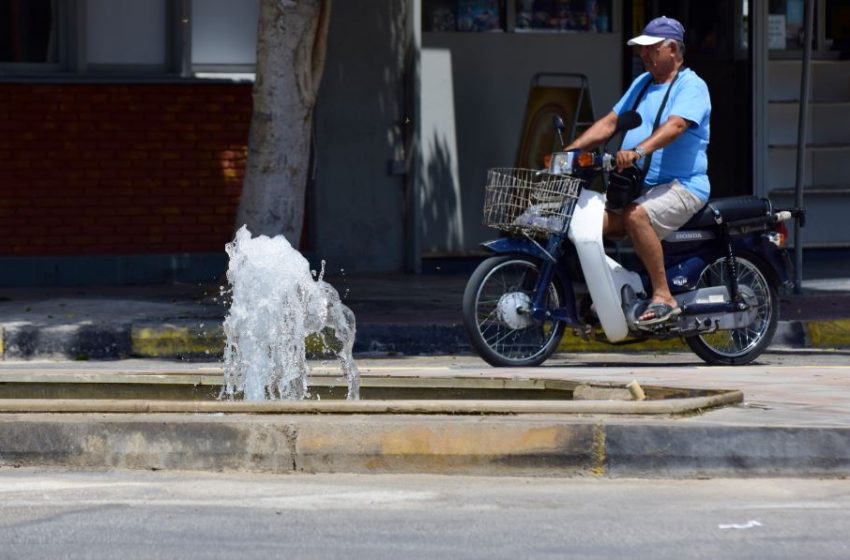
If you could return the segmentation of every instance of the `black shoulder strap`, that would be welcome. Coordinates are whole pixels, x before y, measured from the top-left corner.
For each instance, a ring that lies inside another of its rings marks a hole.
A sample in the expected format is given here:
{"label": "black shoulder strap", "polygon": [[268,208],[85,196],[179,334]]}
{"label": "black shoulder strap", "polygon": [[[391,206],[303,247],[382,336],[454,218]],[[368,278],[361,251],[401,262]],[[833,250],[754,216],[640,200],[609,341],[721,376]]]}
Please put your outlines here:
{"label": "black shoulder strap", "polygon": [[[641,88],[631,107],[630,111],[636,111],[639,104],[651,84],[653,80],[652,75],[648,73],[647,80]],[[619,145],[622,149],[622,144],[626,134],[629,131],[623,131],[620,135]]]}
{"label": "black shoulder strap", "polygon": [[639,104],[651,84],[653,80],[652,76],[650,73],[646,82],[643,86],[635,99],[631,108],[632,111],[636,111]]}
{"label": "black shoulder strap", "polygon": [[[669,98],[672,87],[685,67],[683,65],[676,74],[667,89],[664,97],[657,113],[653,126],[653,132],[659,127],[661,116]],[[653,76],[649,74],[645,83],[641,88],[631,107],[631,111],[636,111],[639,104],[653,81]],[[648,171],[652,156],[652,153],[645,160],[641,170],[644,174]],[[623,131],[620,141],[620,145],[622,148],[622,142],[627,131]]]}
{"label": "black shoulder strap", "polygon": [[653,132],[657,129],[660,123],[660,118],[669,98],[671,90],[673,86],[677,80],[680,74],[684,68],[681,68],[676,74],[667,89],[664,97],[658,111],[653,127]]}
{"label": "black shoulder strap", "polygon": [[[667,89],[665,95],[659,108],[654,122],[652,132],[654,132],[659,126],[661,117],[670,95],[673,86],[682,72],[686,68],[682,67],[677,72]],[[653,154],[651,152],[646,158],[641,168],[642,174],[645,176],[649,169]],[[643,90],[645,91],[648,86],[649,81]]]}

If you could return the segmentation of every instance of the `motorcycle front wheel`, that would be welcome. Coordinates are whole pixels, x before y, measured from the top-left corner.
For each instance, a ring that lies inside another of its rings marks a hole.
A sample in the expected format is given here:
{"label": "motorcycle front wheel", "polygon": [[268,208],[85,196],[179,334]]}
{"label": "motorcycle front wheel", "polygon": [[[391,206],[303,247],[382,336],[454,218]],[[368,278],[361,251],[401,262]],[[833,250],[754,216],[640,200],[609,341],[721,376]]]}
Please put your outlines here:
{"label": "motorcycle front wheel", "polygon": [[[537,321],[530,314],[540,268],[540,262],[524,256],[495,256],[487,259],[480,264],[469,279],[463,296],[463,319],[472,347],[483,360],[496,367],[526,367],[539,365],[554,353],[563,334],[565,325],[556,321]],[[545,305],[547,309],[556,309],[563,305],[563,290],[556,278],[546,288]]]}
{"label": "motorcycle front wheel", "polygon": [[[751,362],[764,352],[772,341],[778,322],[778,294],[777,283],[767,267],[754,255],[737,256],[738,282],[745,301],[754,311],[754,317],[750,324],[742,328],[718,331],[685,338],[686,344],[701,358],[711,365],[743,365]],[[708,265],[701,273],[697,288],[728,285],[729,275],[725,260],[721,258]]]}

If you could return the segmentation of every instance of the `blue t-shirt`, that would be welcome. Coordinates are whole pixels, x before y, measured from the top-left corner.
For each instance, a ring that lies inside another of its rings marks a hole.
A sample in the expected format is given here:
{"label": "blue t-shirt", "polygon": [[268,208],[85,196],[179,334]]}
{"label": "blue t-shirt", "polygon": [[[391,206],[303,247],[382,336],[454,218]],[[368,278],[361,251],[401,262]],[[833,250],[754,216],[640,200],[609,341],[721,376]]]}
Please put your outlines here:
{"label": "blue t-shirt", "polygon": [[[692,70],[686,68],[680,70],[678,79],[674,83],[659,122],[659,128],[667,121],[670,115],[676,115],[688,121],[689,127],[668,146],[653,152],[650,166],[644,183],[649,186],[670,182],[676,179],[685,187],[705,202],[709,199],[710,186],[707,174],[707,148],[709,140],[711,104],[708,89],[704,81]],[[642,119],[642,125],[626,133],[622,149],[631,149],[650,136],[660,106],[670,84],[657,84],[652,82],[636,108]],[[631,109],[637,97],[651,76],[647,71],[634,80],[628,90],[612,110],[617,114]],[[637,162],[639,168],[642,162]]]}

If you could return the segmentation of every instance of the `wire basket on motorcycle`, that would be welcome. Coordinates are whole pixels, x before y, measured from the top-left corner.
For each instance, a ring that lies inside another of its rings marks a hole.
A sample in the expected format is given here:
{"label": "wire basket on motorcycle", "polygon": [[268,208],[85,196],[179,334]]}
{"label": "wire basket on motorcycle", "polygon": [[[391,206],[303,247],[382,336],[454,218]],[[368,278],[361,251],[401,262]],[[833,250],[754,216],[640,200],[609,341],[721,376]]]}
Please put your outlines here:
{"label": "wire basket on motorcycle", "polygon": [[578,177],[552,174],[548,172],[517,168],[494,168],[488,170],[483,213],[483,224],[499,230],[514,233],[533,235],[547,235],[564,232],[568,228],[574,207],[584,180]]}

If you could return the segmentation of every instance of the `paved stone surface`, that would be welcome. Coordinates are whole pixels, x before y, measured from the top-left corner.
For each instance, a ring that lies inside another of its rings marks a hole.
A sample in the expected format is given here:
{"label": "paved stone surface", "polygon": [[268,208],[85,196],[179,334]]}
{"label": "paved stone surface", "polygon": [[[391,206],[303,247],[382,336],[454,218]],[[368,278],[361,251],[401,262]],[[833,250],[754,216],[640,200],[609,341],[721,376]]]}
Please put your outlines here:
{"label": "paved stone surface", "polygon": [[[766,354],[756,365],[731,368],[707,367],[685,353],[650,355],[602,354],[556,355],[547,366],[536,368],[495,369],[472,357],[424,357],[359,360],[364,376],[539,378],[625,383],[636,380],[643,385],[743,390],[745,403],[685,417],[656,416],[519,414],[507,415],[383,414],[379,415],[205,414],[0,414],[0,465],[118,468],[333,472],[425,472],[455,474],[523,474],[667,477],[732,476],[850,476],[850,360],[845,352],[788,352]],[[218,376],[221,365],[137,360],[125,362],[4,362],[0,368],[0,381],[30,376],[35,381],[71,374],[101,378],[156,377],[164,372],[184,376]],[[336,367],[321,362],[313,364],[315,374],[340,375]]]}

